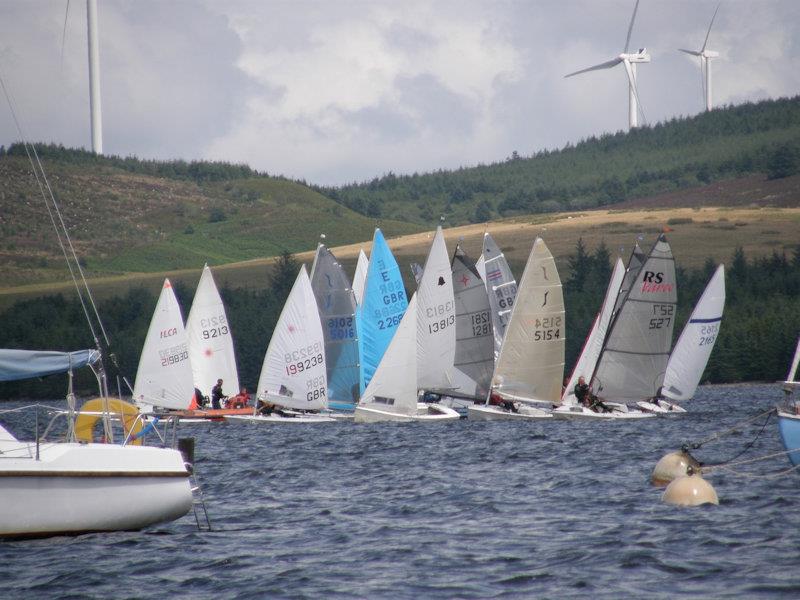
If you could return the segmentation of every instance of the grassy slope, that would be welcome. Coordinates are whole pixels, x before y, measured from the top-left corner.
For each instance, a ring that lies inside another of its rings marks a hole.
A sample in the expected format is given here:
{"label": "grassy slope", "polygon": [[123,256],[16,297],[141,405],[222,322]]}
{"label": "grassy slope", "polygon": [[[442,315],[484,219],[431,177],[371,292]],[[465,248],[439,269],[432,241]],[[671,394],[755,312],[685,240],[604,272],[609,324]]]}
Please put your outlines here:
{"label": "grassy slope", "polygon": [[[279,179],[257,177],[231,182],[199,184],[131,173],[110,167],[93,168],[56,162],[44,165],[79,254],[85,257],[90,274],[97,276],[198,268],[206,262],[215,265],[280,254],[283,250],[297,252],[314,248],[321,232],[334,244],[369,239],[376,221],[354,212],[302,185]],[[0,246],[0,277],[8,285],[60,280],[66,276],[63,259],[27,163],[19,157],[4,156],[0,162]],[[381,225],[390,236],[420,230],[419,226],[382,219]],[[213,210],[224,212],[225,220],[209,222]]]}

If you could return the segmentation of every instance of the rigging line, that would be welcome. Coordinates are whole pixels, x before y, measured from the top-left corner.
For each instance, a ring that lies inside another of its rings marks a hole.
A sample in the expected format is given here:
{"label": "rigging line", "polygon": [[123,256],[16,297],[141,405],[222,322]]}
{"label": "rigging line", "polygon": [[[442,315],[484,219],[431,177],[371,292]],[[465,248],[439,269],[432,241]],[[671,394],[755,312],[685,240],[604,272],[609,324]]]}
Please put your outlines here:
{"label": "rigging line", "polygon": [[721,469],[729,472],[734,475],[751,479],[768,479],[780,477],[795,471],[800,468],[800,464],[799,464],[779,472],[761,475],[751,474],[743,472],[734,471],[725,467],[720,467]]}
{"label": "rigging line", "polygon": [[[99,350],[99,342],[87,308],[76,279],[72,265],[70,261],[59,230],[54,217],[40,178],[40,174],[37,169],[30,152],[29,145],[35,151],[32,144],[26,141],[26,137],[14,107],[15,105],[12,95],[6,86],[4,77],[0,68],[0,86],[2,88],[10,109],[14,123],[21,138],[28,159],[31,165],[33,172],[35,178],[56,234],[60,246],[68,267],[73,282],[76,288],[77,293],[94,341]],[[44,171],[39,161],[37,156],[37,161],[41,170],[41,177],[44,178]],[[63,233],[67,236],[66,228]],[[52,202],[56,203],[54,197]],[[61,221],[63,227],[63,218]],[[77,256],[75,259],[77,264]]]}
{"label": "rigging line", "polygon": [[750,464],[778,457],[785,456],[789,454],[800,452],[800,449],[796,448],[789,450],[785,450],[758,457],[729,464],[723,463],[716,465],[704,465],[700,468],[704,471],[713,471],[717,469],[725,470],[726,469],[730,470],[730,467]]}
{"label": "rigging line", "polygon": [[32,147],[33,152],[40,169],[53,205],[62,227],[63,232],[68,244],[82,281],[88,298],[91,305],[104,340],[107,346],[111,345],[108,338],[86,278],[79,261],[70,236],[59,207],[57,203],[41,162],[34,146]]}
{"label": "rigging line", "polygon": [[720,438],[724,435],[732,433],[736,431],[749,422],[754,421],[777,410],[774,406],[768,410],[757,414],[757,415],[748,418],[736,424],[732,427],[715,434],[699,442],[685,445],[687,449],[698,449],[705,444]]}
{"label": "rigging line", "polygon": [[735,460],[744,454],[750,449],[760,436],[763,432],[771,417],[772,411],[767,414],[767,417],[761,429],[751,441],[738,453],[730,459],[725,461],[716,466],[725,466],[733,464]]}

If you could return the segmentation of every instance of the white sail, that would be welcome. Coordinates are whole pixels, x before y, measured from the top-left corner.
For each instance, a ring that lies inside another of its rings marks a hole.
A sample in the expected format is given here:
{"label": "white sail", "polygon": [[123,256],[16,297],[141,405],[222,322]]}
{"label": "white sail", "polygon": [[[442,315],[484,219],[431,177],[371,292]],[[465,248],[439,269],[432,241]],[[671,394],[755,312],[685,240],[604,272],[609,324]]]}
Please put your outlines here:
{"label": "white sail", "polygon": [[141,407],[158,407],[168,409],[188,409],[192,401],[194,392],[187,337],[179,304],[169,280],[165,279],[159,299],[151,321],[140,358],[133,393],[134,402]]}
{"label": "white sail", "polygon": [[792,362],[787,376],[786,383],[789,384],[796,384],[800,383],[797,379],[798,366],[800,365],[800,337],[799,337]]}
{"label": "white sail", "polygon": [[567,404],[575,404],[577,401],[574,394],[574,389],[581,375],[589,382],[595,369],[612,315],[614,305],[624,278],[626,270],[622,260],[618,258],[614,267],[602,306],[587,337],[580,355],[575,365],[570,379],[562,395],[562,401]]}
{"label": "white sail", "polygon": [[693,397],[704,371],[718,335],[725,303],[725,289],[724,266],[719,265],[700,298],[682,332],[670,356],[662,389],[662,395],[670,399],[678,401],[687,400]]}
{"label": "white sail", "polygon": [[612,318],[616,315],[627,297],[629,292],[637,277],[647,257],[645,255],[637,242],[635,245],[627,264],[624,276],[615,300],[612,313]]}
{"label": "white sail", "polygon": [[[455,385],[458,394],[483,398],[487,395],[494,366],[494,341],[490,308],[486,287],[471,259],[457,246],[452,263],[452,272],[456,309],[456,320]],[[460,373],[464,375],[462,380]]]}
{"label": "white sail", "polygon": [[[486,276],[485,259],[482,253],[481,254],[475,263],[475,267],[485,286],[486,284]],[[487,292],[489,291],[487,286]]]}
{"label": "white sail", "polygon": [[359,306],[362,302],[366,283],[366,279],[369,261],[362,248],[360,249],[352,284],[352,287],[355,297],[356,302]]}
{"label": "white sail", "polygon": [[624,402],[634,402],[654,397],[662,386],[671,347],[677,296],[674,261],[670,247],[665,238],[661,234],[634,280],[618,311],[612,318],[595,374],[591,381],[595,393],[606,399]]}
{"label": "white sail", "polygon": [[492,389],[502,395],[525,401],[559,403],[563,379],[565,348],[565,316],[562,287],[553,257],[543,240],[537,236],[520,282],[516,299],[492,380]]}
{"label": "white sail", "polygon": [[495,340],[495,357],[498,358],[517,292],[517,284],[503,254],[488,232],[484,236],[482,256],[485,273],[484,279],[486,283],[493,320],[493,332]]}
{"label": "white sail", "polygon": [[277,322],[264,359],[256,394],[260,398],[268,397],[269,401],[288,408],[303,410],[320,410],[327,407],[327,382],[323,332],[316,301],[305,266],[302,266]]}
{"label": "white sail", "polygon": [[380,410],[407,415],[417,415],[417,402],[418,392],[416,379],[412,374],[416,371],[417,361],[416,357],[417,337],[417,297],[414,293],[406,310],[384,355],[359,402],[359,406],[370,407]]}
{"label": "white sail", "polygon": [[431,390],[452,388],[456,340],[455,313],[455,304],[451,269],[442,229],[438,226],[426,261],[417,294],[418,329],[417,334],[417,385],[419,389]]}
{"label": "white sail", "polygon": [[227,395],[234,395],[240,390],[232,336],[223,303],[209,267],[205,264],[186,323],[189,352],[194,384],[203,394],[209,396],[218,379],[223,379],[223,392]]}

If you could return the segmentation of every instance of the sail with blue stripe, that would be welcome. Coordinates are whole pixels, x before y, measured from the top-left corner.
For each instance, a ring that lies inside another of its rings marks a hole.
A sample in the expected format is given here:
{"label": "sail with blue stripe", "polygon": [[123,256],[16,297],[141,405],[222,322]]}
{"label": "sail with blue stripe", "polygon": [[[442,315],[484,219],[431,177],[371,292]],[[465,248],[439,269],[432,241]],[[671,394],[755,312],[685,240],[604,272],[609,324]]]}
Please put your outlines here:
{"label": "sail with blue stripe", "polygon": [[[380,230],[376,228],[374,236],[365,285],[363,301],[358,308],[357,323],[360,353],[360,393],[363,394],[395,333],[408,305],[407,298],[400,269]],[[416,377],[416,373],[408,376]]]}

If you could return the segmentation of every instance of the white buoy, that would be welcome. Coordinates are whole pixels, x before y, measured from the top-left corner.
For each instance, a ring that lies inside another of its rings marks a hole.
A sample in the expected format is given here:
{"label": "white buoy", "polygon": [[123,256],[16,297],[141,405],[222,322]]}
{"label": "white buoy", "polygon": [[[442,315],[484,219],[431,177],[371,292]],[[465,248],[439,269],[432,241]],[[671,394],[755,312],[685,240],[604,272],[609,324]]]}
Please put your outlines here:
{"label": "white buoy", "polygon": [[709,503],[710,504],[719,505],[719,500],[717,494],[712,485],[704,479],[698,474],[692,474],[676,478],[668,485],[662,496],[662,501],[666,503],[678,506],[696,506]]}
{"label": "white buoy", "polygon": [[651,476],[651,483],[659,487],[667,485],[675,479],[689,474],[689,468],[699,471],[700,464],[689,454],[683,450],[668,453],[659,460],[655,467]]}

